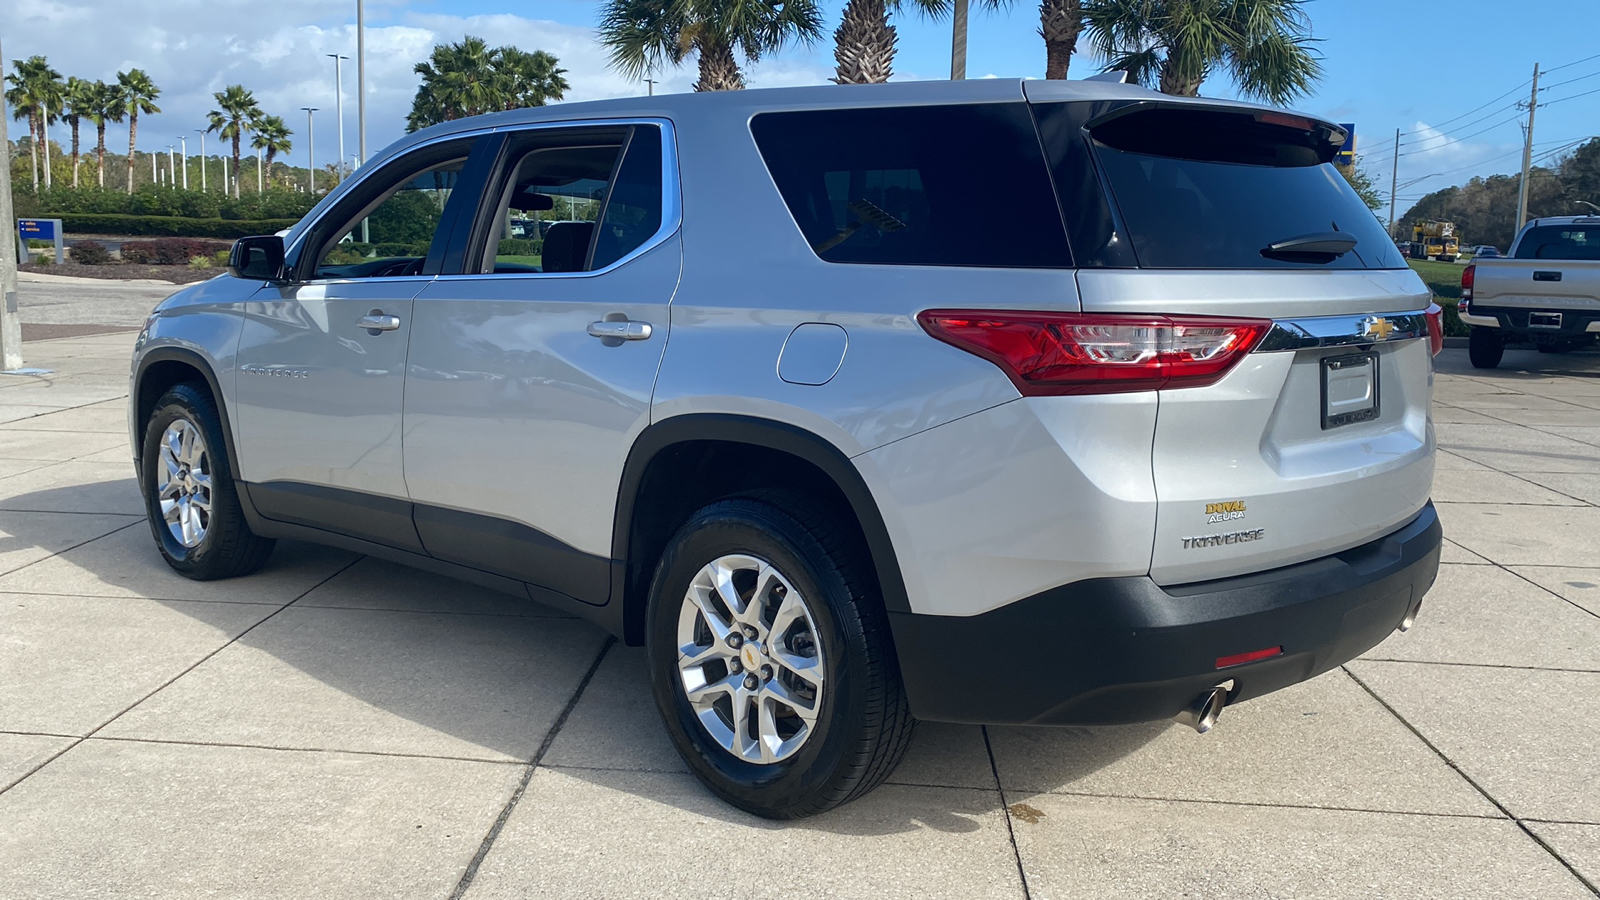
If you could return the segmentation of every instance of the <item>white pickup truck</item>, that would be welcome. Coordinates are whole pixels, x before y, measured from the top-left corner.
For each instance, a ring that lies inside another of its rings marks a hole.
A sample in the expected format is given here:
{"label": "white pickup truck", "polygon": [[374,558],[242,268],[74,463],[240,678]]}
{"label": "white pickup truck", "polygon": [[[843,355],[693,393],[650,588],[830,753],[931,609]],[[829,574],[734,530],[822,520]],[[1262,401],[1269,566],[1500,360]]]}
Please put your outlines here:
{"label": "white pickup truck", "polygon": [[1585,347],[1600,338],[1600,217],[1583,217],[1547,217],[1531,220],[1518,234],[1506,258],[1476,261],[1462,272],[1462,299],[1458,308],[1461,321],[1471,327],[1469,347],[1471,363],[1478,368],[1498,367],[1507,343],[1530,342],[1541,352],[1557,353]]}

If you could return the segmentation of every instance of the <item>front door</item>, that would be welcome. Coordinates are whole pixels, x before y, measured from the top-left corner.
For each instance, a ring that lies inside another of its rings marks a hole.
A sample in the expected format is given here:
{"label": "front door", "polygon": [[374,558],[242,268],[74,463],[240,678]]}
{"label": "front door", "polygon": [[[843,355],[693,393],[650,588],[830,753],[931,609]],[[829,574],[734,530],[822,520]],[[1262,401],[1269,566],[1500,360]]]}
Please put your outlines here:
{"label": "front door", "polygon": [[613,518],[621,474],[632,439],[648,425],[654,377],[667,340],[668,308],[680,273],[676,174],[666,161],[672,135],[666,122],[646,121],[594,127],[545,127],[512,133],[473,226],[457,228],[465,241],[460,274],[443,273],[415,299],[405,399],[404,470],[422,543],[436,557],[501,574],[590,603],[603,604],[608,599]]}
{"label": "front door", "polygon": [[421,550],[411,521],[401,454],[401,410],[414,299],[434,278],[446,241],[439,241],[454,213],[449,202],[463,170],[470,141],[415,150],[375,171],[311,228],[295,259],[290,282],[257,293],[248,308],[239,351],[236,386],[241,478],[248,482],[253,504],[267,518],[326,528],[405,549]]}

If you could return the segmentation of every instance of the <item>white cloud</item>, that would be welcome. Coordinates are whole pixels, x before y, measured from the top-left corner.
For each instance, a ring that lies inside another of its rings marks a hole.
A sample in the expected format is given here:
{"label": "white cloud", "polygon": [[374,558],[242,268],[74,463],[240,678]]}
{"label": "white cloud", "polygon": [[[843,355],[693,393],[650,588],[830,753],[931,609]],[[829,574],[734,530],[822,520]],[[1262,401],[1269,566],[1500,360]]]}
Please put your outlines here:
{"label": "white cloud", "polygon": [[[346,156],[356,152],[356,42],[353,4],[302,0],[28,0],[5,34],[6,71],[11,60],[42,53],[62,74],[112,81],[118,71],[143,67],[162,89],[160,114],[140,118],[140,150],[163,149],[180,135],[190,137],[190,151],[199,149],[194,130],[205,126],[205,115],[214,105],[212,94],[233,83],[251,89],[266,112],[282,116],[296,133],[293,161],[304,164],[305,106],[316,106],[317,163],[331,162],[335,155],[333,63],[324,54],[341,53],[353,58],[344,64]],[[369,0],[367,12],[368,151],[373,153],[401,135],[418,80],[411,67],[425,59],[435,43],[460,40],[466,33],[481,36],[494,45],[507,44],[554,53],[568,71],[568,102],[642,94],[644,85],[629,81],[608,67],[605,53],[590,28],[503,14],[466,16],[407,11],[403,4]],[[825,83],[832,69],[795,59],[774,59],[749,68],[746,75],[754,88]],[[696,76],[692,59],[687,66],[660,74],[656,92],[689,91]],[[127,128],[108,128],[108,146],[125,148]],[[66,137],[65,126],[51,129],[52,140]],[[214,154],[218,143],[210,138],[207,147]]]}

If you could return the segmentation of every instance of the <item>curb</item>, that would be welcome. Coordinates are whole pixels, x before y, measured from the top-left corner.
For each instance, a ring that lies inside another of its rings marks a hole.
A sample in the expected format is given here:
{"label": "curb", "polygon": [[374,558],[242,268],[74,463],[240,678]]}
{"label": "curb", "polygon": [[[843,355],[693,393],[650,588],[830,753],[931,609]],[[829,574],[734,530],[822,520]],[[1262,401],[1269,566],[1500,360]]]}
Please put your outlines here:
{"label": "curb", "polygon": [[150,286],[177,288],[183,286],[174,282],[152,279],[135,279],[93,278],[58,275],[29,271],[19,271],[17,275],[18,281],[23,283],[68,284],[80,285],[95,284],[99,285]]}

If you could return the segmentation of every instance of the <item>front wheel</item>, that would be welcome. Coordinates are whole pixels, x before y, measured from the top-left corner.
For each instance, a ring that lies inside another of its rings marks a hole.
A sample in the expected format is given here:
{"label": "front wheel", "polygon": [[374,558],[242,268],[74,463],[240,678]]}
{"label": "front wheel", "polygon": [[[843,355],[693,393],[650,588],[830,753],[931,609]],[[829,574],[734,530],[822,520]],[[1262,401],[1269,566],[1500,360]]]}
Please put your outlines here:
{"label": "front wheel", "polygon": [[1469,356],[1471,363],[1475,368],[1486,369],[1496,368],[1501,362],[1504,351],[1504,340],[1496,329],[1472,325],[1469,336]]}
{"label": "front wheel", "polygon": [[238,499],[220,417],[211,396],[197,385],[184,383],[174,386],[159,398],[146,424],[142,449],[140,481],[145,498],[149,523],[163,557],[177,573],[196,580],[212,580],[247,574],[259,568],[271,554],[275,541],[257,536],[248,526]]}
{"label": "front wheel", "polygon": [[657,570],[649,603],[647,645],[655,698],[672,741],[692,770],[711,791],[737,807],[767,818],[786,819],[816,814],[863,795],[887,778],[906,750],[913,727],[881,601],[871,591],[862,554],[838,522],[789,494],[762,495],[721,501],[696,512],[671,540]]}

